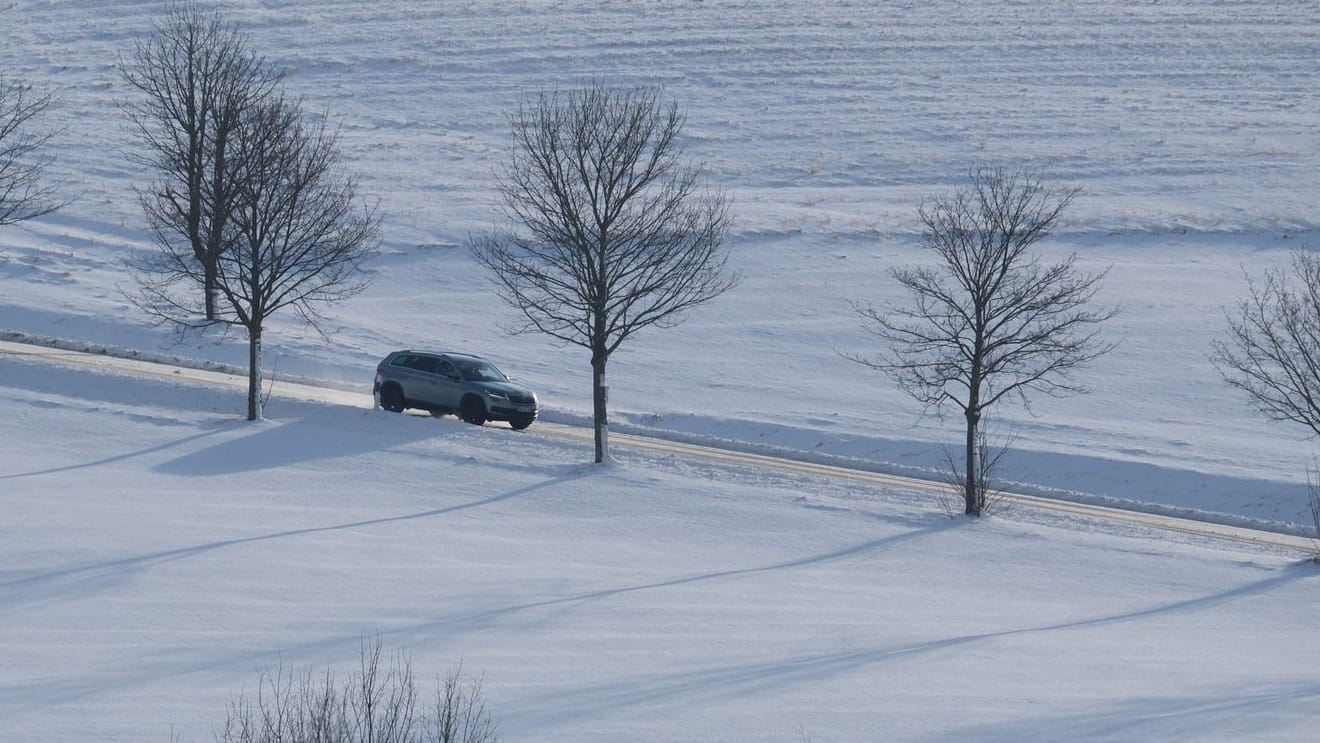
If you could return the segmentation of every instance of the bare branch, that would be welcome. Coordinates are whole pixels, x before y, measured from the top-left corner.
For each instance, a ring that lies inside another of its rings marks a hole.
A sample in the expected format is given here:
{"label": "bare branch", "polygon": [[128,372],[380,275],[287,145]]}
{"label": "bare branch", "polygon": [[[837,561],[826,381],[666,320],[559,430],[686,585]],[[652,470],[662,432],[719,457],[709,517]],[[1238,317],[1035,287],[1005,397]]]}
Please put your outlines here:
{"label": "bare branch", "polygon": [[246,328],[252,348],[249,387],[249,419],[261,416],[255,396],[260,387],[259,364],[260,339],[265,320],[282,309],[292,308],[311,326],[318,327],[318,304],[342,301],[359,293],[368,283],[362,266],[377,250],[380,217],[374,208],[358,202],[355,182],[340,171],[336,136],[322,125],[310,126],[304,122],[300,104],[278,97],[245,110],[235,134],[231,159],[237,198],[225,235],[225,248],[216,262],[216,286],[235,322]]}
{"label": "bare branch", "polygon": [[318,675],[310,668],[299,670],[283,664],[260,671],[254,700],[240,694],[230,698],[224,722],[216,729],[215,738],[219,743],[469,743],[498,743],[498,727],[487,710],[480,679],[464,682],[459,669],[437,680],[434,702],[421,705],[411,659],[404,653],[395,653],[386,661],[380,640],[363,640],[357,669],[341,681],[328,669]]}
{"label": "bare branch", "polygon": [[[242,111],[273,95],[282,75],[250,50],[248,38],[216,12],[206,12],[197,3],[172,4],[164,18],[155,25],[153,36],[137,44],[131,57],[120,62],[124,79],[141,97],[121,105],[144,150],[130,157],[156,175],[154,182],[136,188],[151,235],[162,253],[182,256],[186,247],[200,267],[198,289],[202,294],[206,319],[218,321],[222,310],[216,305],[215,263],[225,248],[224,235],[238,197],[228,160]],[[173,263],[158,265],[148,261],[137,266],[139,273],[148,275]]]}
{"label": "bare branch", "polygon": [[1248,278],[1248,297],[1239,302],[1235,312],[1226,312],[1229,325],[1228,340],[1215,342],[1212,360],[1228,385],[1244,392],[1253,407],[1271,420],[1292,422],[1305,426],[1312,435],[1320,436],[1320,255],[1306,249],[1297,249],[1292,254],[1289,271],[1268,271],[1259,284]]}
{"label": "bare branch", "polygon": [[970,186],[931,199],[917,210],[923,228],[922,247],[937,258],[934,268],[895,268],[890,274],[911,297],[910,305],[853,303],[866,329],[882,342],[880,357],[851,354],[850,359],[889,374],[904,391],[928,407],[958,406],[968,422],[966,477],[967,514],[980,514],[985,494],[976,485],[977,427],[983,411],[1009,395],[1027,403],[1030,392],[1059,395],[1086,391],[1072,375],[1114,346],[1099,337],[1099,327],[1117,313],[1117,308],[1091,308],[1107,271],[1089,275],[1078,270],[1074,256],[1054,265],[1043,265],[1030,249],[1049,232],[1078,191],[1047,189],[1033,173],[981,168],[972,172]]}
{"label": "bare branch", "polygon": [[56,197],[56,187],[42,183],[43,173],[52,160],[43,151],[53,135],[48,131],[34,131],[31,125],[53,105],[53,97],[49,94],[39,94],[21,83],[9,81],[0,75],[0,226],[12,224],[49,214],[64,205]]}
{"label": "bare branch", "polygon": [[244,328],[249,340],[248,419],[261,417],[261,336],[266,319],[287,307],[319,331],[319,306],[352,297],[366,286],[363,263],[375,252],[380,221],[374,207],[358,203],[356,182],[341,171],[336,134],[324,126],[307,124],[300,103],[288,100],[274,88],[279,78],[246,50],[246,41],[216,16],[204,15],[194,6],[176,7],[153,41],[139,47],[136,65],[124,73],[132,84],[147,93],[145,101],[128,109],[148,148],[143,162],[157,166],[163,180],[139,194],[157,250],[129,266],[140,287],[135,303],[155,319],[190,329],[215,324]]}
{"label": "bare branch", "polygon": [[514,332],[539,332],[590,351],[593,370],[598,462],[604,458],[603,430],[606,418],[603,379],[609,355],[642,328],[674,326],[687,310],[712,300],[736,284],[737,277],[726,270],[727,256],[724,239],[730,219],[724,194],[704,188],[697,168],[682,164],[678,138],[684,119],[675,102],[666,102],[659,88],[614,90],[595,83],[576,91],[546,93],[522,103],[509,120],[514,144],[510,163],[499,176],[503,216],[521,228],[474,238],[471,248],[477,261],[490,270],[502,298],[522,314],[523,322]]}

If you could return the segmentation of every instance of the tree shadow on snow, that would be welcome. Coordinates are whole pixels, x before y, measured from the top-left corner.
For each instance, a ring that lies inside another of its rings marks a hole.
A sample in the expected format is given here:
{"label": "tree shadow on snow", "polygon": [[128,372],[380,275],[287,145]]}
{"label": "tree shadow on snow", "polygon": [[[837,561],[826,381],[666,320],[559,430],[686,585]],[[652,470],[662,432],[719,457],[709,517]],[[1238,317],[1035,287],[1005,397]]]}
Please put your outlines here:
{"label": "tree shadow on snow", "polygon": [[0,481],[30,478],[98,467],[149,455],[184,445],[219,433],[221,429],[214,429],[178,438],[153,446],[134,451],[117,454],[91,461],[54,467],[38,470],[0,475]]}
{"label": "tree shadow on snow", "polygon": [[[560,475],[497,495],[452,506],[396,516],[269,533],[156,552],[121,559],[72,566],[0,583],[0,611],[69,594],[82,598],[92,591],[108,589],[145,569],[221,549],[270,540],[426,518],[487,506],[597,474],[596,470],[575,465],[564,468]],[[255,667],[276,662],[297,664],[302,657],[324,663],[326,656],[356,653],[362,640],[361,635],[337,635],[267,650],[232,653],[216,657],[214,648],[194,648],[186,651],[187,657],[163,658],[120,672],[111,685],[103,678],[62,677],[8,689],[0,687],[0,716],[37,706],[66,704],[96,695],[110,685],[123,689],[173,676],[221,669],[243,675]],[[383,632],[381,637],[426,638],[441,629],[448,635],[456,630],[476,631],[505,616],[542,609],[568,606],[634,593],[823,564],[870,555],[896,545],[956,526],[956,522],[941,518],[924,528],[774,564],[709,572],[652,583],[598,590],[571,596],[483,610]]]}
{"label": "tree shadow on snow", "polygon": [[[549,610],[574,609],[586,604],[638,593],[658,591],[702,583],[741,579],[768,573],[818,566],[849,560],[870,557],[908,542],[924,538],[960,526],[959,522],[940,517],[907,531],[850,545],[826,552],[763,565],[710,571],[648,583],[607,588],[554,598],[477,610],[439,618],[420,624],[391,631],[389,635],[403,636],[410,643],[425,639],[439,633],[448,638],[455,632],[470,632],[484,630],[497,621],[517,615]],[[541,613],[543,623],[551,621]]]}
{"label": "tree shadow on snow", "polygon": [[1087,704],[1073,714],[1033,715],[1025,719],[999,724],[969,726],[937,739],[972,740],[988,743],[1015,743],[1026,740],[1107,741],[1128,740],[1149,743],[1180,743],[1191,740],[1235,740],[1278,739],[1296,728],[1286,727],[1290,722],[1311,719],[1320,700],[1320,682],[1264,683],[1245,688],[1239,683],[1222,684],[1218,690],[1174,697],[1138,696],[1101,705]]}
{"label": "tree shadow on snow", "polygon": [[[953,652],[993,639],[1139,621],[1170,614],[1191,612],[1271,592],[1299,579],[1320,577],[1320,573],[1309,563],[1291,565],[1274,576],[1209,595],[1128,612],[1061,623],[930,640],[914,644],[866,649],[852,649],[732,666],[716,667],[688,673],[639,675],[631,681],[613,680],[607,684],[555,693],[527,701],[523,711],[514,713],[508,722],[517,728],[538,729],[578,720],[589,720],[619,713],[631,707],[684,699],[707,701],[719,698],[738,699],[782,692],[807,683],[830,680],[878,664],[910,662],[923,656]],[[1044,727],[1015,729],[1000,736],[967,735],[956,738],[980,740],[1085,739],[1087,735],[1056,735],[1054,729]],[[1309,702],[1320,693],[1320,686],[1313,685],[1287,690],[1285,695]],[[1148,740],[1143,729],[1130,740]],[[1102,739],[1129,739],[1126,734]],[[1102,731],[1091,730],[1088,734],[1097,735]]]}
{"label": "tree shadow on snow", "polygon": [[[350,457],[453,434],[454,426],[439,425],[428,419],[410,417],[390,419],[405,424],[367,431],[353,431],[335,416],[331,420],[302,418],[285,421],[267,421],[236,424],[251,427],[250,432],[154,466],[153,471],[164,474],[203,477],[237,474],[279,468],[304,462]],[[373,413],[353,409],[350,416],[357,421]]]}
{"label": "tree shadow on snow", "polygon": [[[170,678],[201,673],[217,673],[244,679],[254,668],[277,663],[297,664],[303,658],[323,663],[328,653],[347,657],[359,651],[362,635],[325,637],[285,647],[237,651],[215,646],[191,646],[153,654],[148,660],[90,676],[73,671],[44,679],[0,688],[0,720],[41,707],[52,707],[77,702],[111,691],[115,693]],[[437,517],[456,512],[484,507],[591,475],[575,466],[564,469],[556,476],[495,495],[447,507],[352,522],[274,532],[149,553],[126,558],[76,565],[0,582],[0,611],[71,595],[80,600],[92,592],[113,587],[145,569],[219,550],[253,543]]]}
{"label": "tree shadow on snow", "polygon": [[457,512],[484,507],[577,479],[584,476],[574,468],[564,474],[499,494],[454,505],[421,511],[350,522],[276,531],[187,546],[115,559],[73,565],[0,580],[0,612],[16,609],[23,605],[51,601],[67,596],[81,599],[120,584],[147,569],[223,549],[270,541],[294,538],[328,532],[349,530],[438,517]]}

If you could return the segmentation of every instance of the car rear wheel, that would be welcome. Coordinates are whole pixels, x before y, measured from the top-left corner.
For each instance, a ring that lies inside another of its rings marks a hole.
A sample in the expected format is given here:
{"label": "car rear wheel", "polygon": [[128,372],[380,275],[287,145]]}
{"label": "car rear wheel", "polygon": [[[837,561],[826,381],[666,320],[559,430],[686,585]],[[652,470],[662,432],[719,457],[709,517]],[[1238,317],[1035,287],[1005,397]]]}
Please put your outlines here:
{"label": "car rear wheel", "polygon": [[463,421],[475,425],[483,425],[486,420],[486,410],[484,404],[479,398],[469,395],[463,399],[460,405],[459,416]]}
{"label": "car rear wheel", "polygon": [[403,411],[405,407],[404,397],[401,389],[398,385],[390,384],[382,388],[381,393],[381,407],[385,410],[391,412],[398,413]]}

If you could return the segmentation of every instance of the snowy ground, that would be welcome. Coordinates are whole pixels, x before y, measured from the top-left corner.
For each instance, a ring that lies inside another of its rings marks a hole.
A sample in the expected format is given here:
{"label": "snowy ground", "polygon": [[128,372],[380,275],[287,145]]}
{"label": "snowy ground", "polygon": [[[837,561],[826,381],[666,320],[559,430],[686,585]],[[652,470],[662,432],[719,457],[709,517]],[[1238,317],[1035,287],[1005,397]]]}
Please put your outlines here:
{"label": "snowy ground", "polygon": [[1019,510],[977,523],[951,519],[927,496],[619,451],[618,467],[584,466],[581,448],[535,434],[346,407],[280,402],[280,417],[253,426],[234,419],[231,393],[0,358],[0,439],[7,443],[0,474],[0,739],[9,741],[163,740],[206,741],[230,694],[253,688],[256,670],[269,664],[349,668],[362,638],[380,636],[387,649],[408,651],[424,679],[457,666],[484,675],[488,700],[507,740],[601,741],[1138,740],[1301,740],[1313,730],[1318,653],[1311,639],[1320,571],[1298,557]]}
{"label": "snowy ground", "polygon": [[[341,662],[363,632],[385,631],[439,664],[461,657],[487,673],[512,739],[789,740],[797,724],[815,740],[908,739],[1295,739],[1318,688],[1304,677],[1311,573],[1284,560],[1017,519],[951,526],[913,498],[635,458],[607,473],[579,467],[587,452],[532,437],[278,402],[262,427],[237,425],[238,397],[40,371],[3,358],[0,722],[0,740],[146,739],[173,724],[194,732],[258,663],[278,654],[308,662]],[[580,420],[589,409],[589,372],[583,352],[501,331],[512,320],[462,246],[493,220],[491,172],[507,154],[503,119],[522,95],[596,75],[620,84],[663,83],[689,111],[687,149],[734,198],[733,260],[743,284],[675,329],[640,336],[611,362],[612,410],[618,425],[857,461],[892,471],[936,474],[957,424],[924,414],[884,379],[839,356],[869,348],[848,301],[897,299],[885,269],[917,261],[913,214],[921,198],[954,185],[978,161],[1030,166],[1083,191],[1047,252],[1111,271],[1102,298],[1124,308],[1109,330],[1122,346],[1086,373],[1094,394],[1000,411],[992,425],[1014,442],[1004,475],[1032,487],[1299,530],[1310,524],[1304,475],[1314,449],[1297,431],[1255,419],[1217,377],[1206,356],[1245,280],[1320,235],[1320,95],[1320,14],[1310,2],[1052,3],[841,3],[338,2],[243,0],[223,4],[308,102],[341,124],[346,155],[388,215],[373,288],[333,311],[327,338],[283,321],[266,337],[275,373],[367,390],[375,361],[396,346],[440,346],[482,352],[539,391],[551,419]],[[56,216],[0,230],[0,331],[238,365],[243,338],[174,340],[131,309],[123,259],[146,247],[116,101],[129,94],[115,68],[163,3],[13,1],[0,8],[0,71],[59,92],[55,176],[75,200]]]}

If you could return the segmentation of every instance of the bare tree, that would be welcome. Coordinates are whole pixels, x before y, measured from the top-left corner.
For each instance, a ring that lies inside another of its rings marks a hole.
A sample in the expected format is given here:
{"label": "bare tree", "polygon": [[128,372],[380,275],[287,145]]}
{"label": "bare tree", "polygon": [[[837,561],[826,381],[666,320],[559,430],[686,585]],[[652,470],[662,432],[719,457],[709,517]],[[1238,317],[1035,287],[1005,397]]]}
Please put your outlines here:
{"label": "bare tree", "polygon": [[462,681],[462,663],[458,668],[440,681],[437,685],[433,708],[424,723],[425,732],[422,740],[428,743],[498,743],[498,727],[487,710],[484,695],[482,678]]}
{"label": "bare tree", "polygon": [[55,196],[55,187],[41,183],[42,174],[51,160],[42,152],[52,136],[49,131],[33,131],[31,124],[54,103],[51,94],[38,94],[26,85],[0,77],[0,227],[49,214],[63,205]]}
{"label": "bare tree", "polygon": [[139,273],[141,295],[138,304],[159,319],[186,327],[220,323],[245,329],[249,344],[248,420],[261,418],[261,347],[266,320],[279,311],[291,307],[311,326],[319,329],[317,305],[345,300],[363,290],[367,282],[362,263],[376,251],[380,221],[374,208],[357,201],[355,180],[342,173],[336,135],[321,124],[306,123],[299,103],[276,97],[245,109],[234,135],[227,163],[235,190],[235,208],[228,218],[221,251],[215,264],[215,287],[221,298],[213,321],[198,320],[197,294],[185,290],[195,286],[195,263],[182,253],[164,253],[152,274]]}
{"label": "bare tree", "polygon": [[362,267],[378,246],[379,218],[374,208],[358,202],[356,181],[341,172],[337,136],[324,126],[305,123],[300,105],[279,98],[247,111],[237,133],[238,195],[227,246],[217,262],[216,286],[232,311],[233,321],[245,328],[249,341],[248,420],[261,417],[261,342],[265,320],[285,307],[295,309],[310,326],[319,328],[316,304],[341,301],[359,293],[368,283]]}
{"label": "bare tree", "polygon": [[1227,313],[1229,325],[1228,340],[1214,342],[1212,360],[1227,383],[1245,393],[1252,406],[1271,420],[1292,422],[1302,425],[1314,436],[1320,436],[1320,254],[1306,249],[1297,249],[1292,252],[1289,270],[1267,271],[1262,282],[1257,283],[1248,278],[1249,296],[1238,303],[1235,312]]}
{"label": "bare tree", "polygon": [[357,669],[341,682],[329,670],[317,675],[309,668],[300,671],[283,664],[260,671],[255,697],[235,696],[230,699],[225,719],[214,735],[219,743],[498,743],[498,727],[487,710],[479,680],[464,682],[459,669],[438,680],[430,708],[420,703],[416,680],[410,658],[399,652],[383,663],[381,642],[363,641]]}
{"label": "bare tree", "polygon": [[538,331],[591,352],[596,462],[608,457],[606,365],[612,353],[643,327],[675,325],[684,311],[717,297],[736,283],[737,277],[726,271],[727,251],[723,243],[729,222],[725,195],[706,188],[696,167],[684,164],[678,139],[684,120],[676,102],[666,102],[659,88],[610,89],[596,82],[576,91],[545,93],[521,106],[510,120],[515,150],[498,183],[504,214],[526,231],[496,233],[473,241],[475,258],[492,272],[504,300],[521,312],[527,322],[514,332]]}
{"label": "bare tree", "polygon": [[1077,192],[1046,188],[1033,173],[982,167],[972,172],[970,185],[925,203],[917,213],[923,226],[922,247],[935,257],[934,267],[903,267],[890,273],[911,296],[911,304],[853,304],[867,329],[887,347],[881,357],[849,355],[851,359],[890,374],[905,392],[929,407],[957,406],[966,420],[964,487],[965,514],[980,515],[985,507],[986,490],[979,486],[978,430],[984,410],[1010,395],[1027,404],[1029,391],[1057,396],[1086,390],[1073,380],[1073,372],[1114,347],[1098,339],[1098,326],[1115,315],[1117,308],[1088,309],[1108,271],[1090,275],[1077,269],[1074,255],[1057,264],[1044,264],[1029,249],[1048,233]]}
{"label": "bare tree", "polygon": [[[1292,251],[1288,268],[1266,272],[1260,284],[1248,278],[1248,296],[1238,302],[1235,311],[1226,311],[1229,327],[1227,340],[1213,342],[1212,361],[1228,385],[1244,392],[1253,408],[1271,420],[1295,423],[1304,427],[1312,437],[1320,436],[1320,255],[1310,249],[1300,248]],[[1320,534],[1320,463],[1308,470],[1308,494],[1310,510],[1319,541]],[[1320,540],[1312,558],[1320,561]]]}
{"label": "bare tree", "polygon": [[146,152],[131,157],[157,174],[157,181],[137,190],[151,236],[163,252],[192,257],[196,264],[191,270],[204,297],[204,315],[209,321],[218,318],[216,273],[228,222],[237,206],[237,188],[227,161],[242,113],[273,94],[282,75],[250,51],[248,39],[216,12],[207,14],[196,3],[173,4],[150,38],[137,44],[131,59],[120,64],[125,81],[143,95],[140,100],[125,102],[124,109]]}

